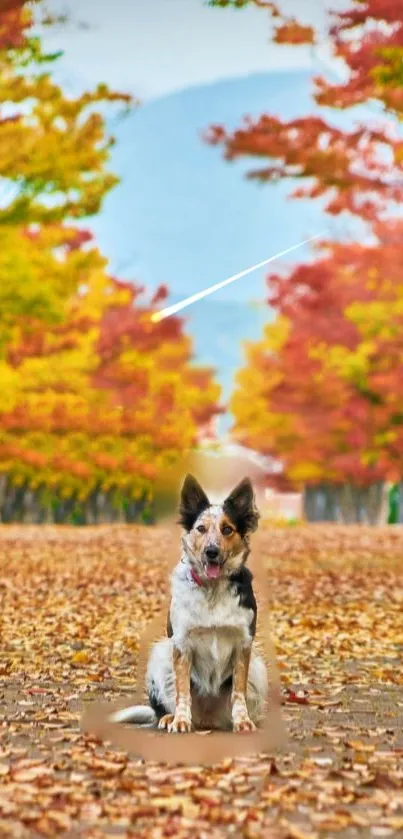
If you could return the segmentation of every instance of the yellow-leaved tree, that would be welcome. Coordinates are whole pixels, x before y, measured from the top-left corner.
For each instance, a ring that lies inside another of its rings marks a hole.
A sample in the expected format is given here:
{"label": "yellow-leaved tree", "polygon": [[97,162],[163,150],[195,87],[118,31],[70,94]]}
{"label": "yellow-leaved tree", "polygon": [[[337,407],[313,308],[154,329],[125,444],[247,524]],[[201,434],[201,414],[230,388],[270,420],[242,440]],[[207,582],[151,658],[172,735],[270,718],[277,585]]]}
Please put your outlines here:
{"label": "yellow-leaved tree", "polygon": [[158,473],[195,443],[199,430],[218,410],[219,389],[210,372],[193,366],[191,345],[178,318],[153,325],[150,315],[167,294],[163,288],[148,302],[133,285],[119,282],[108,274],[106,261],[78,222],[99,211],[104,196],[117,180],[107,169],[111,144],[99,106],[112,103],[127,105],[130,98],[101,85],[94,91],[72,99],[51,79],[53,57],[44,55],[40,40],[32,35],[33,5],[19,0],[9,0],[0,13],[0,102],[7,104],[7,115],[0,119],[0,175],[3,189],[0,213],[0,513],[2,521],[67,521],[134,520],[148,511]]}

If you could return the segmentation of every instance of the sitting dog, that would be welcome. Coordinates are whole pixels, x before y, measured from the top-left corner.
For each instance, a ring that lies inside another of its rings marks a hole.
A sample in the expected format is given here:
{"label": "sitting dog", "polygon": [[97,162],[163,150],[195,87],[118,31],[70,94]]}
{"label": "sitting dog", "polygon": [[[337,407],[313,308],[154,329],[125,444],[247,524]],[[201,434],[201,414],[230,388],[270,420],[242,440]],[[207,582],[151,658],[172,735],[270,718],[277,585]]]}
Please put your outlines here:
{"label": "sitting dog", "polygon": [[257,607],[252,585],[252,574],[245,565],[249,552],[249,535],[257,528],[259,515],[256,509],[253,489],[249,478],[240,482],[222,504],[212,505],[196,479],[188,474],[184,482],[181,494],[179,522],[184,530],[181,559],[172,573],[170,609],[167,620],[167,637],[156,642],[150,652],[146,679],[150,706],[134,706],[114,714],[111,719],[116,722],[136,722],[140,724],[155,724],[171,732],[190,732],[192,728],[243,731],[254,730],[262,716],[268,692],[268,677],[265,663],[253,648],[257,616]]}

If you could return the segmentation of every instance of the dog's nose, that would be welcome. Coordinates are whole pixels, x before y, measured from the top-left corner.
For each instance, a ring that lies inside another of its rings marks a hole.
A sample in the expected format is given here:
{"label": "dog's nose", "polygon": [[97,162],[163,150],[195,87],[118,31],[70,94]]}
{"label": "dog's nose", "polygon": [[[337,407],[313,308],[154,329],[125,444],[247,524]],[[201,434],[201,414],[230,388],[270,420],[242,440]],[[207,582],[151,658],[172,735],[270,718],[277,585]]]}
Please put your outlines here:
{"label": "dog's nose", "polygon": [[213,546],[208,546],[205,551],[206,557],[210,560],[215,560],[218,558],[219,554],[219,550],[217,547]]}

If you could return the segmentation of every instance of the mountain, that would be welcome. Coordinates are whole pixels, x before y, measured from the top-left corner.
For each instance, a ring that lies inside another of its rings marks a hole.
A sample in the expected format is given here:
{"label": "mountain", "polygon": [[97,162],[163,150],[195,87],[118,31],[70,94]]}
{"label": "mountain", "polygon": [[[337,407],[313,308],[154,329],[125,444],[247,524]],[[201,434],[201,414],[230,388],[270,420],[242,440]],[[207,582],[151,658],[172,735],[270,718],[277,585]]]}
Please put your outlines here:
{"label": "mountain", "polygon": [[[227,401],[232,391],[237,370],[245,362],[244,342],[258,339],[266,322],[273,319],[273,313],[264,303],[232,300],[216,300],[212,297],[201,301],[183,312],[187,332],[192,335],[196,360],[217,370],[220,383],[223,389],[223,400]],[[223,431],[232,421],[230,417],[223,417],[219,423]]]}
{"label": "mountain", "polygon": [[[103,251],[110,259],[112,270],[119,276],[137,281],[152,289],[163,283],[169,286],[172,302],[205,288],[318,232],[340,232],[340,221],[331,222],[323,213],[320,202],[290,199],[291,184],[284,182],[264,187],[243,177],[256,161],[227,164],[222,160],[222,150],[203,143],[202,134],[211,124],[220,123],[231,129],[237,127],[245,115],[257,116],[264,112],[289,118],[317,111],[311,98],[311,74],[305,71],[293,70],[259,74],[189,89],[147,103],[113,126],[117,142],[113,154],[112,166],[121,178],[121,183],[106,199],[102,213],[91,225]],[[266,297],[265,270],[260,270],[185,310],[189,331],[193,335],[198,361],[216,365],[219,378],[228,394],[234,373],[242,358],[241,341],[258,337],[265,316],[264,309],[250,307],[249,301]],[[305,246],[288,257],[288,265],[306,258],[310,250]],[[337,117],[338,124],[349,124],[352,118],[341,112]]]}

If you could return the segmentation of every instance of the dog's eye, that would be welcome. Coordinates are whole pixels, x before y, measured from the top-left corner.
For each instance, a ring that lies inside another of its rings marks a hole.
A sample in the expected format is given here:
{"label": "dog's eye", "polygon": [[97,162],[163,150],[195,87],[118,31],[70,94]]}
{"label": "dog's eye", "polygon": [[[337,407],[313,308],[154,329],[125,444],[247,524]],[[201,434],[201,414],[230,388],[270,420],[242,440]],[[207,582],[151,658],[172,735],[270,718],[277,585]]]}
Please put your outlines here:
{"label": "dog's eye", "polygon": [[225,525],[222,527],[222,531],[223,535],[228,536],[232,534],[233,533],[233,529],[232,527],[228,525]]}
{"label": "dog's eye", "polygon": [[207,532],[206,531],[206,529],[204,525],[199,525],[197,528],[198,532],[203,533]]}

